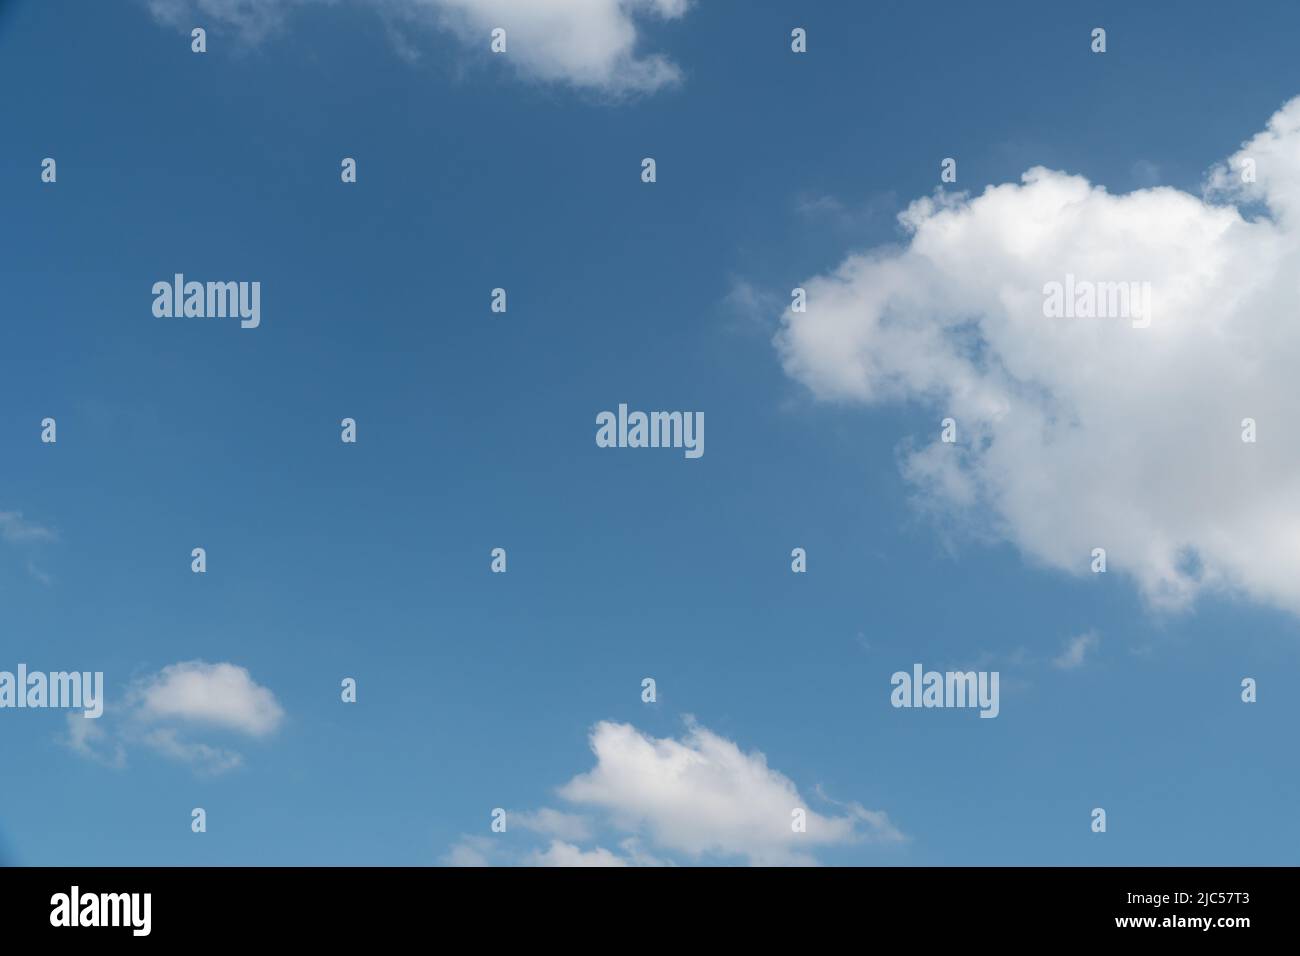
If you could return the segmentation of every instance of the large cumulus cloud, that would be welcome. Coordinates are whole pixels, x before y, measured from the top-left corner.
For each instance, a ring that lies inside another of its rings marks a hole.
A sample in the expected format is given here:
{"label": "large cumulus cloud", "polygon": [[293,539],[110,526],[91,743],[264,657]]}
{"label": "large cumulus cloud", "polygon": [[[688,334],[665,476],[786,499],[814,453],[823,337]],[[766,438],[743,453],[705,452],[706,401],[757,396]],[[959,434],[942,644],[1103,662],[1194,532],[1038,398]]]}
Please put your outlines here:
{"label": "large cumulus cloud", "polygon": [[[1300,97],[1277,112],[1264,131],[1211,171],[1204,196],[1158,187],[1117,196],[1077,175],[1033,167],[1017,183],[989,187],[979,196],[941,195],[916,201],[899,217],[910,237],[903,246],[850,255],[835,271],[806,280],[808,311],[786,314],[776,340],[787,372],[823,400],[862,404],[919,403],[935,412],[934,430],[904,451],[904,470],[926,500],[968,526],[1007,539],[1034,561],[1072,573],[1087,574],[1092,548],[1107,548],[1109,570],[1131,575],[1152,605],[1185,608],[1203,591],[1229,592],[1300,613],[1300,442],[1293,433],[1300,416]],[[1044,287],[1069,275],[1090,282],[1146,281],[1151,289],[1150,325],[1119,318],[1050,318],[1044,315]],[[958,424],[958,443],[941,443],[939,420],[950,415]],[[1257,421],[1258,442],[1243,443],[1241,422]]]}

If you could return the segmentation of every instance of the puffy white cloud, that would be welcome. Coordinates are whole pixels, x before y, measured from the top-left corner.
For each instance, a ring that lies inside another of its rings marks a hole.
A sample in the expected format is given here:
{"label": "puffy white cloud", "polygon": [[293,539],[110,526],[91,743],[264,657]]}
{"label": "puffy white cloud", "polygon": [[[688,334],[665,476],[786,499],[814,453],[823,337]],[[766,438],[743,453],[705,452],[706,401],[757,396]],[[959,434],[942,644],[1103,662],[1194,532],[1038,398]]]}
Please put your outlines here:
{"label": "puffy white cloud", "polygon": [[199,660],[172,664],[132,684],[123,695],[121,709],[106,705],[103,719],[90,720],[74,714],[69,717],[66,744],[82,756],[118,767],[125,765],[128,751],[140,745],[171,759],[186,763],[199,773],[221,773],[243,765],[242,753],[198,739],[194,735],[216,730],[261,739],[275,732],[283,721],[284,712],[271,690],[257,684],[246,669],[230,663],[210,664]]}
{"label": "puffy white cloud", "polygon": [[598,846],[591,850],[584,850],[575,845],[554,839],[544,851],[535,851],[526,861],[528,865],[555,867],[626,867],[631,865],[627,860],[602,847]]}
{"label": "puffy white cloud", "polygon": [[[897,841],[901,836],[884,815],[854,805],[842,816],[824,816],[811,809],[790,779],[769,767],[762,752],[743,753],[735,743],[691,722],[681,740],[652,738],[628,724],[601,722],[591,731],[590,745],[598,763],[591,771],[576,777],[558,790],[564,799],[604,810],[618,829],[644,834],[655,846],[697,859],[703,856],[742,857],[757,865],[814,863],[811,851],[814,847],[849,843],[865,837]],[[798,807],[806,812],[806,833],[792,830],[792,811]]]}
{"label": "puffy white cloud", "polygon": [[[813,811],[790,779],[769,767],[762,752],[743,753],[736,744],[690,721],[681,740],[652,738],[628,724],[601,722],[592,729],[589,739],[597,766],[559,788],[560,797],[598,812],[601,819],[547,809],[507,813],[507,831],[491,838],[464,835],[441,860],[451,866],[525,865],[530,866],[668,866],[676,862],[662,854],[677,854],[693,862],[740,858],[756,865],[806,865],[815,863],[814,849],[869,840],[896,842],[904,839],[885,813],[831,800],[816,787],[817,799],[838,808],[838,814],[827,816]],[[550,837],[545,846],[529,848],[512,841],[520,829]],[[793,831],[792,810],[806,811],[806,833]],[[602,833],[616,841],[617,851],[594,843]]]}
{"label": "puffy white cloud", "polygon": [[678,18],[686,12],[685,0],[553,0],[544,4],[520,0],[413,0],[417,6],[437,7],[444,22],[452,26],[467,43],[485,43],[491,30],[497,26],[508,30],[508,57],[526,74],[545,80],[617,92],[652,91],[678,82],[682,76],[677,66],[660,54],[637,54],[639,35],[634,15],[648,12],[663,18]]}
{"label": "puffy white cloud", "polygon": [[[428,23],[452,31],[469,47],[487,52],[491,31],[499,27],[507,30],[507,52],[501,57],[527,77],[612,93],[650,92],[680,81],[680,69],[664,55],[642,52],[638,18],[676,19],[686,15],[690,0],[386,0],[352,0],[376,8],[389,22]],[[258,42],[283,25],[291,10],[333,0],[147,0],[149,8],[160,21],[186,31],[205,22],[214,22],[234,28],[247,42]],[[399,30],[390,31],[402,57],[413,60],[419,48]]]}
{"label": "puffy white cloud", "polygon": [[[1185,608],[1203,591],[1234,593],[1300,613],[1300,444],[1289,437],[1300,412],[1295,370],[1300,362],[1300,322],[1297,318],[1300,266],[1300,111],[1299,98],[1274,115],[1267,129],[1211,174],[1206,198],[1157,187],[1116,196],[1080,177],[1035,167],[1017,183],[989,187],[979,196],[941,195],[916,201],[899,217],[911,238],[904,246],[850,255],[835,271],[808,279],[808,312],[786,315],[776,341],[787,372],[822,400],[861,404],[919,403],[935,413],[933,433],[903,449],[903,469],[924,502],[971,530],[1011,541],[1036,562],[1068,572],[1088,574],[1092,548],[1107,548],[1108,571],[1130,574],[1153,606]],[[1084,282],[1150,282],[1150,324],[1124,318],[1049,318],[1044,313],[1045,287],[1069,276]],[[957,421],[958,443],[940,443],[939,418]],[[1270,214],[1250,218],[1228,200],[1262,203]],[[1242,421],[1257,421],[1258,442],[1242,442]],[[1258,181],[1241,182],[1252,158]]]}
{"label": "puffy white cloud", "polygon": [[1083,664],[1088,653],[1095,649],[1099,643],[1099,636],[1094,632],[1088,632],[1069,639],[1061,653],[1052,662],[1057,669],[1073,669],[1079,667]]}
{"label": "puffy white cloud", "polygon": [[1212,170],[1210,181],[1211,190],[1222,198],[1246,202],[1261,202],[1266,204],[1274,218],[1285,223],[1289,232],[1296,228],[1295,220],[1300,214],[1300,97],[1295,97],[1270,118],[1265,129],[1253,137],[1235,154]]}
{"label": "puffy white cloud", "polygon": [[278,727],[284,715],[272,692],[254,682],[247,669],[228,663],[211,664],[201,661],[188,661],[164,667],[159,673],[137,685],[133,693],[141,717],[153,720],[177,720],[209,724],[257,737],[271,733]]}

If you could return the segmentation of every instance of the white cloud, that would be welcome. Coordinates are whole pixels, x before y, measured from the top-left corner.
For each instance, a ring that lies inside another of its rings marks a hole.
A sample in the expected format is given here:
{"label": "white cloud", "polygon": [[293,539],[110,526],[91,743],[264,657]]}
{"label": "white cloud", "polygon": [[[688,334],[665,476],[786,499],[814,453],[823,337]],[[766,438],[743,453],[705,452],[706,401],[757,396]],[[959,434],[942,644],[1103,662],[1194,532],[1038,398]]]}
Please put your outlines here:
{"label": "white cloud", "polygon": [[[680,82],[681,70],[662,54],[642,52],[638,18],[678,19],[686,14],[690,0],[418,0],[352,0],[375,8],[391,26],[394,19],[409,23],[433,25],[454,32],[470,49],[488,52],[491,31],[499,26],[507,31],[507,52],[500,58],[527,77],[615,94],[649,92]],[[147,0],[150,11],[162,22],[185,31],[208,22],[230,26],[247,42],[258,43],[283,25],[292,10],[329,0]],[[401,31],[389,29],[399,55],[409,60],[418,56],[416,46]]]}
{"label": "white cloud", "polygon": [[133,692],[140,714],[148,720],[177,720],[209,724],[257,737],[271,733],[278,727],[284,715],[272,692],[254,682],[246,669],[229,663],[209,664],[202,661],[189,661],[164,667],[158,674],[138,684]]}
{"label": "white cloud", "polygon": [[184,763],[190,764],[203,773],[221,773],[243,765],[243,758],[240,753],[201,742],[183,740],[176,728],[164,727],[149,731],[143,737],[143,742],[161,754]]}
{"label": "white cloud", "polygon": [[[547,845],[526,850],[511,842],[503,835],[491,837],[463,835],[440,860],[442,865],[454,867],[522,866],[537,867],[591,866],[596,867],[661,867],[673,864],[647,852],[635,836],[619,839],[617,852],[598,845],[585,849],[573,842],[553,837]],[[511,827],[518,823],[516,815],[511,817]]]}
{"label": "white cloud", "polygon": [[491,865],[495,847],[491,839],[479,836],[463,836],[448,852],[441,860],[443,865],[455,867],[486,867]]}
{"label": "white cloud", "polygon": [[587,819],[579,815],[569,814],[549,808],[542,808],[535,811],[524,811],[510,815],[510,824],[548,836],[555,837],[562,840],[583,841],[591,838],[591,825]]}
{"label": "white cloud", "polygon": [[188,33],[195,27],[210,28],[214,23],[227,26],[236,31],[246,43],[257,43],[284,24],[291,10],[311,3],[329,2],[333,0],[145,0],[148,9],[159,21]]}
{"label": "white cloud", "polygon": [[536,851],[527,858],[527,865],[554,867],[626,867],[630,865],[628,861],[606,849],[598,846],[591,850],[584,850],[575,845],[554,839],[545,851]]}
{"label": "white cloud", "polygon": [[1080,667],[1084,662],[1087,654],[1098,646],[1100,637],[1094,632],[1088,632],[1074,637],[1067,641],[1061,654],[1053,660],[1053,666],[1059,669],[1072,669]]}
{"label": "white cloud", "polygon": [[125,766],[126,758],[125,748],[120,741],[112,739],[101,725],[101,718],[89,718],[80,713],[68,713],[66,717],[68,734],[64,741],[71,749],[82,756],[100,763],[119,768]]}
{"label": "white cloud", "polygon": [[[903,451],[904,472],[923,500],[974,532],[1008,540],[1037,563],[1087,575],[1093,547],[1107,548],[1108,571],[1131,575],[1150,604],[1165,608],[1187,608],[1202,591],[1240,594],[1300,614],[1300,446],[1288,433],[1300,416],[1295,370],[1300,364],[1300,323],[1295,319],[1300,265],[1300,102],[1297,98],[1272,118],[1267,129],[1211,175],[1206,199],[1164,187],[1113,195],[1081,177],[1034,167],[1018,183],[990,187],[977,197],[943,195],[915,201],[899,218],[911,235],[906,246],[850,255],[835,271],[807,280],[808,312],[786,315],[776,341],[787,373],[825,401],[867,404],[916,402],[934,413],[934,431]],[[1143,329],[1124,319],[1046,318],[1043,285],[1069,275],[1088,281],[1146,281],[1152,288],[1152,323]],[[959,423],[956,446],[939,442],[939,419],[949,415]],[[1271,215],[1248,220],[1228,199],[1263,203]],[[1258,422],[1258,443],[1242,443],[1241,421]],[[1255,160],[1258,183],[1240,183],[1247,156]]]}
{"label": "white cloud", "polygon": [[[443,864],[455,866],[523,865],[530,866],[671,866],[676,862],[662,854],[678,854],[693,862],[742,859],[756,865],[814,865],[816,848],[867,841],[896,842],[905,839],[883,812],[869,810],[856,803],[837,803],[815,788],[817,799],[840,809],[837,815],[822,815],[811,809],[792,781],[769,767],[762,752],[743,753],[734,743],[690,721],[681,740],[652,738],[628,724],[601,721],[591,731],[590,742],[597,766],[559,788],[560,797],[600,813],[600,820],[550,809],[507,812],[507,831],[492,837],[464,836],[442,857]],[[521,830],[549,838],[544,846],[522,847],[513,836]],[[798,807],[806,812],[806,833],[792,830],[792,811]],[[611,839],[617,851],[598,844],[600,834]]]}
{"label": "white cloud", "polygon": [[658,867],[673,866],[672,862],[656,856],[645,850],[642,841],[633,835],[622,839],[618,844],[623,858],[630,866],[639,867]]}
{"label": "white cloud", "polygon": [[679,18],[687,11],[685,0],[552,0],[544,4],[526,0],[406,0],[417,8],[431,8],[468,44],[486,46],[491,30],[499,26],[507,30],[508,52],[504,55],[525,74],[543,80],[618,93],[651,91],[680,82],[680,68],[660,54],[637,54],[639,35],[635,15],[650,13],[661,18]]}
{"label": "white cloud", "polygon": [[209,664],[200,660],[173,664],[132,684],[125,692],[121,709],[106,705],[103,718],[92,720],[73,715],[69,718],[66,744],[82,756],[115,766],[125,766],[128,751],[141,745],[163,756],[190,765],[196,772],[216,774],[242,766],[245,760],[240,752],[194,738],[197,733],[220,731],[261,739],[275,732],[283,721],[284,712],[271,690],[257,684],[246,669],[230,663]]}
{"label": "white cloud", "polygon": [[[703,856],[742,857],[757,865],[812,863],[814,847],[850,843],[865,837],[888,840],[902,838],[885,816],[857,807],[843,816],[824,816],[811,809],[790,779],[769,767],[762,752],[743,753],[736,744],[692,722],[681,740],[652,738],[628,724],[601,722],[591,732],[590,743],[597,760],[596,767],[560,788],[562,798],[606,811],[619,829],[644,834],[655,846],[697,859]],[[806,833],[792,832],[792,810],[802,808],[808,817]]]}

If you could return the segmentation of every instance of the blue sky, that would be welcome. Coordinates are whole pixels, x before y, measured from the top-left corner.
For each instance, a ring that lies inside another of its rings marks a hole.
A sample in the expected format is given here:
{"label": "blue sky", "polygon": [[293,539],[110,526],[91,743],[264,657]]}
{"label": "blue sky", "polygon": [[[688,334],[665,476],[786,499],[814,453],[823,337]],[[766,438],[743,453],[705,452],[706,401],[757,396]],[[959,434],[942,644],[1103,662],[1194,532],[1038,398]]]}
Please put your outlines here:
{"label": "blue sky", "polygon": [[[1001,522],[957,516],[909,471],[909,449],[933,441],[945,413],[926,387],[864,402],[822,386],[834,372],[785,351],[790,288],[818,283],[851,254],[908,247],[896,215],[936,190],[981,192],[1038,165],[1078,175],[1118,196],[1159,184],[1199,197],[1208,174],[1300,91],[1293,46],[1300,10],[1280,3],[1222,21],[1214,6],[898,4],[648,3],[629,14],[640,58],[659,54],[677,73],[653,89],[626,89],[629,61],[573,76],[563,53],[532,65],[515,49],[493,57],[485,32],[433,4],[283,3],[264,31],[181,3],[72,4],[0,2],[0,199],[6,317],[0,360],[0,514],[12,515],[0,540],[0,669],[104,671],[108,694],[103,730],[119,761],[76,751],[60,710],[0,710],[0,844],[8,861],[29,864],[418,864],[543,861],[556,844],[664,861],[859,864],[1295,864],[1298,626],[1294,602],[1244,558],[1223,561],[1224,581],[1171,606],[1122,558],[1106,575],[1062,571],[1009,504]],[[600,721],[725,755],[759,753],[810,809],[853,830],[807,847],[751,848],[743,826],[693,845],[689,801],[661,810],[556,792],[598,764],[588,736]],[[276,700],[273,728],[173,712],[170,725],[187,744],[240,755],[225,773],[148,742],[129,712],[170,665],[232,663]],[[913,666],[1000,671],[1001,715],[891,708],[890,675]],[[618,406],[704,411],[707,453],[596,448],[594,415]],[[260,280],[262,324],[153,317],[151,285],[179,271],[196,280]],[[1117,482],[1106,513],[1141,512],[1147,500]],[[1078,667],[1056,666],[1068,641],[1098,637]],[[535,822],[492,834],[493,807]],[[1125,453],[1099,443],[1099,487]],[[188,27],[207,24],[208,53],[192,54]],[[1268,547],[1225,531],[1225,552]],[[941,159],[958,159],[957,185],[939,184]],[[808,573],[790,573],[791,548],[807,548]],[[339,182],[343,156],[357,158],[358,183]],[[357,444],[339,442],[341,418],[357,419]],[[339,701],[342,677],[357,678],[358,703]],[[1108,52],[1089,52],[1092,27],[1107,28]],[[58,419],[57,445],[39,441],[44,417]],[[508,549],[508,573],[489,572],[494,547]],[[207,810],[208,833],[191,833],[190,808]],[[790,52],[794,26],[808,30],[808,54]],[[1240,701],[1245,676],[1259,680],[1259,703]],[[508,289],[508,313],[488,311],[496,286]],[[1107,833],[1090,832],[1091,808],[1107,809]],[[190,573],[193,547],[207,549],[208,572]],[[40,182],[42,158],[57,159],[57,183]],[[543,807],[567,814],[565,826],[536,822]],[[657,183],[640,182],[644,156],[657,159]],[[658,702],[640,700],[645,676],[656,678]]]}

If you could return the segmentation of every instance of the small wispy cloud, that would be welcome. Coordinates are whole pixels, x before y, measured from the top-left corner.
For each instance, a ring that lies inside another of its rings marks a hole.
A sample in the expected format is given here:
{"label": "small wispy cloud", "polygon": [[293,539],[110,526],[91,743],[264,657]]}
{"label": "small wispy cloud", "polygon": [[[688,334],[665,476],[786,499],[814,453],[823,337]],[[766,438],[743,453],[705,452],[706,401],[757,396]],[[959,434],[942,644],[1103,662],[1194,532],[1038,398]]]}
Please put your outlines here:
{"label": "small wispy cloud", "polygon": [[52,586],[53,582],[52,576],[42,570],[29,560],[26,565],[28,573],[36,580],[46,587]]}
{"label": "small wispy cloud", "polygon": [[82,756],[93,761],[117,768],[125,767],[126,762],[126,751],[122,743],[109,735],[102,726],[98,718],[89,718],[80,713],[70,713],[66,715],[67,727],[67,734],[63,742],[72,750]]}
{"label": "small wispy cloud", "polygon": [[826,195],[802,195],[796,199],[796,209],[800,214],[810,216],[820,216],[827,215],[835,217],[840,217],[848,214],[848,209],[844,202],[834,196]]}
{"label": "small wispy cloud", "polygon": [[515,825],[543,835],[557,838],[562,840],[583,841],[590,839],[592,835],[592,828],[589,820],[582,816],[563,812],[550,808],[542,808],[535,811],[524,811],[514,815],[511,820]]}
{"label": "small wispy cloud", "polygon": [[238,752],[197,741],[187,741],[182,739],[178,730],[172,727],[165,727],[150,731],[142,737],[142,741],[159,753],[180,762],[189,764],[204,773],[220,773],[242,766],[243,756]]}
{"label": "small wispy cloud", "polygon": [[863,201],[847,202],[830,194],[807,192],[800,193],[794,197],[794,211],[810,225],[844,231],[857,231],[874,224],[891,223],[898,210],[898,195],[890,190],[871,195]]}
{"label": "small wispy cloud", "polygon": [[1150,187],[1158,185],[1161,181],[1162,175],[1160,167],[1150,160],[1140,159],[1132,164],[1131,173],[1136,183],[1142,187]]}
{"label": "small wispy cloud", "polygon": [[731,277],[729,289],[721,301],[721,310],[726,315],[729,327],[734,331],[742,333],[760,333],[769,338],[778,327],[779,322],[772,317],[779,314],[785,300],[778,294],[770,290],[761,289],[749,280],[739,277]]}
{"label": "small wispy cloud", "polygon": [[38,541],[51,541],[57,538],[56,532],[46,527],[25,519],[22,512],[16,511],[0,512],[0,537],[7,542],[20,543]]}
{"label": "small wispy cloud", "polygon": [[1094,631],[1090,631],[1068,639],[1061,653],[1052,662],[1053,666],[1059,669],[1074,669],[1082,666],[1088,654],[1094,650],[1099,645],[1099,637]]}

